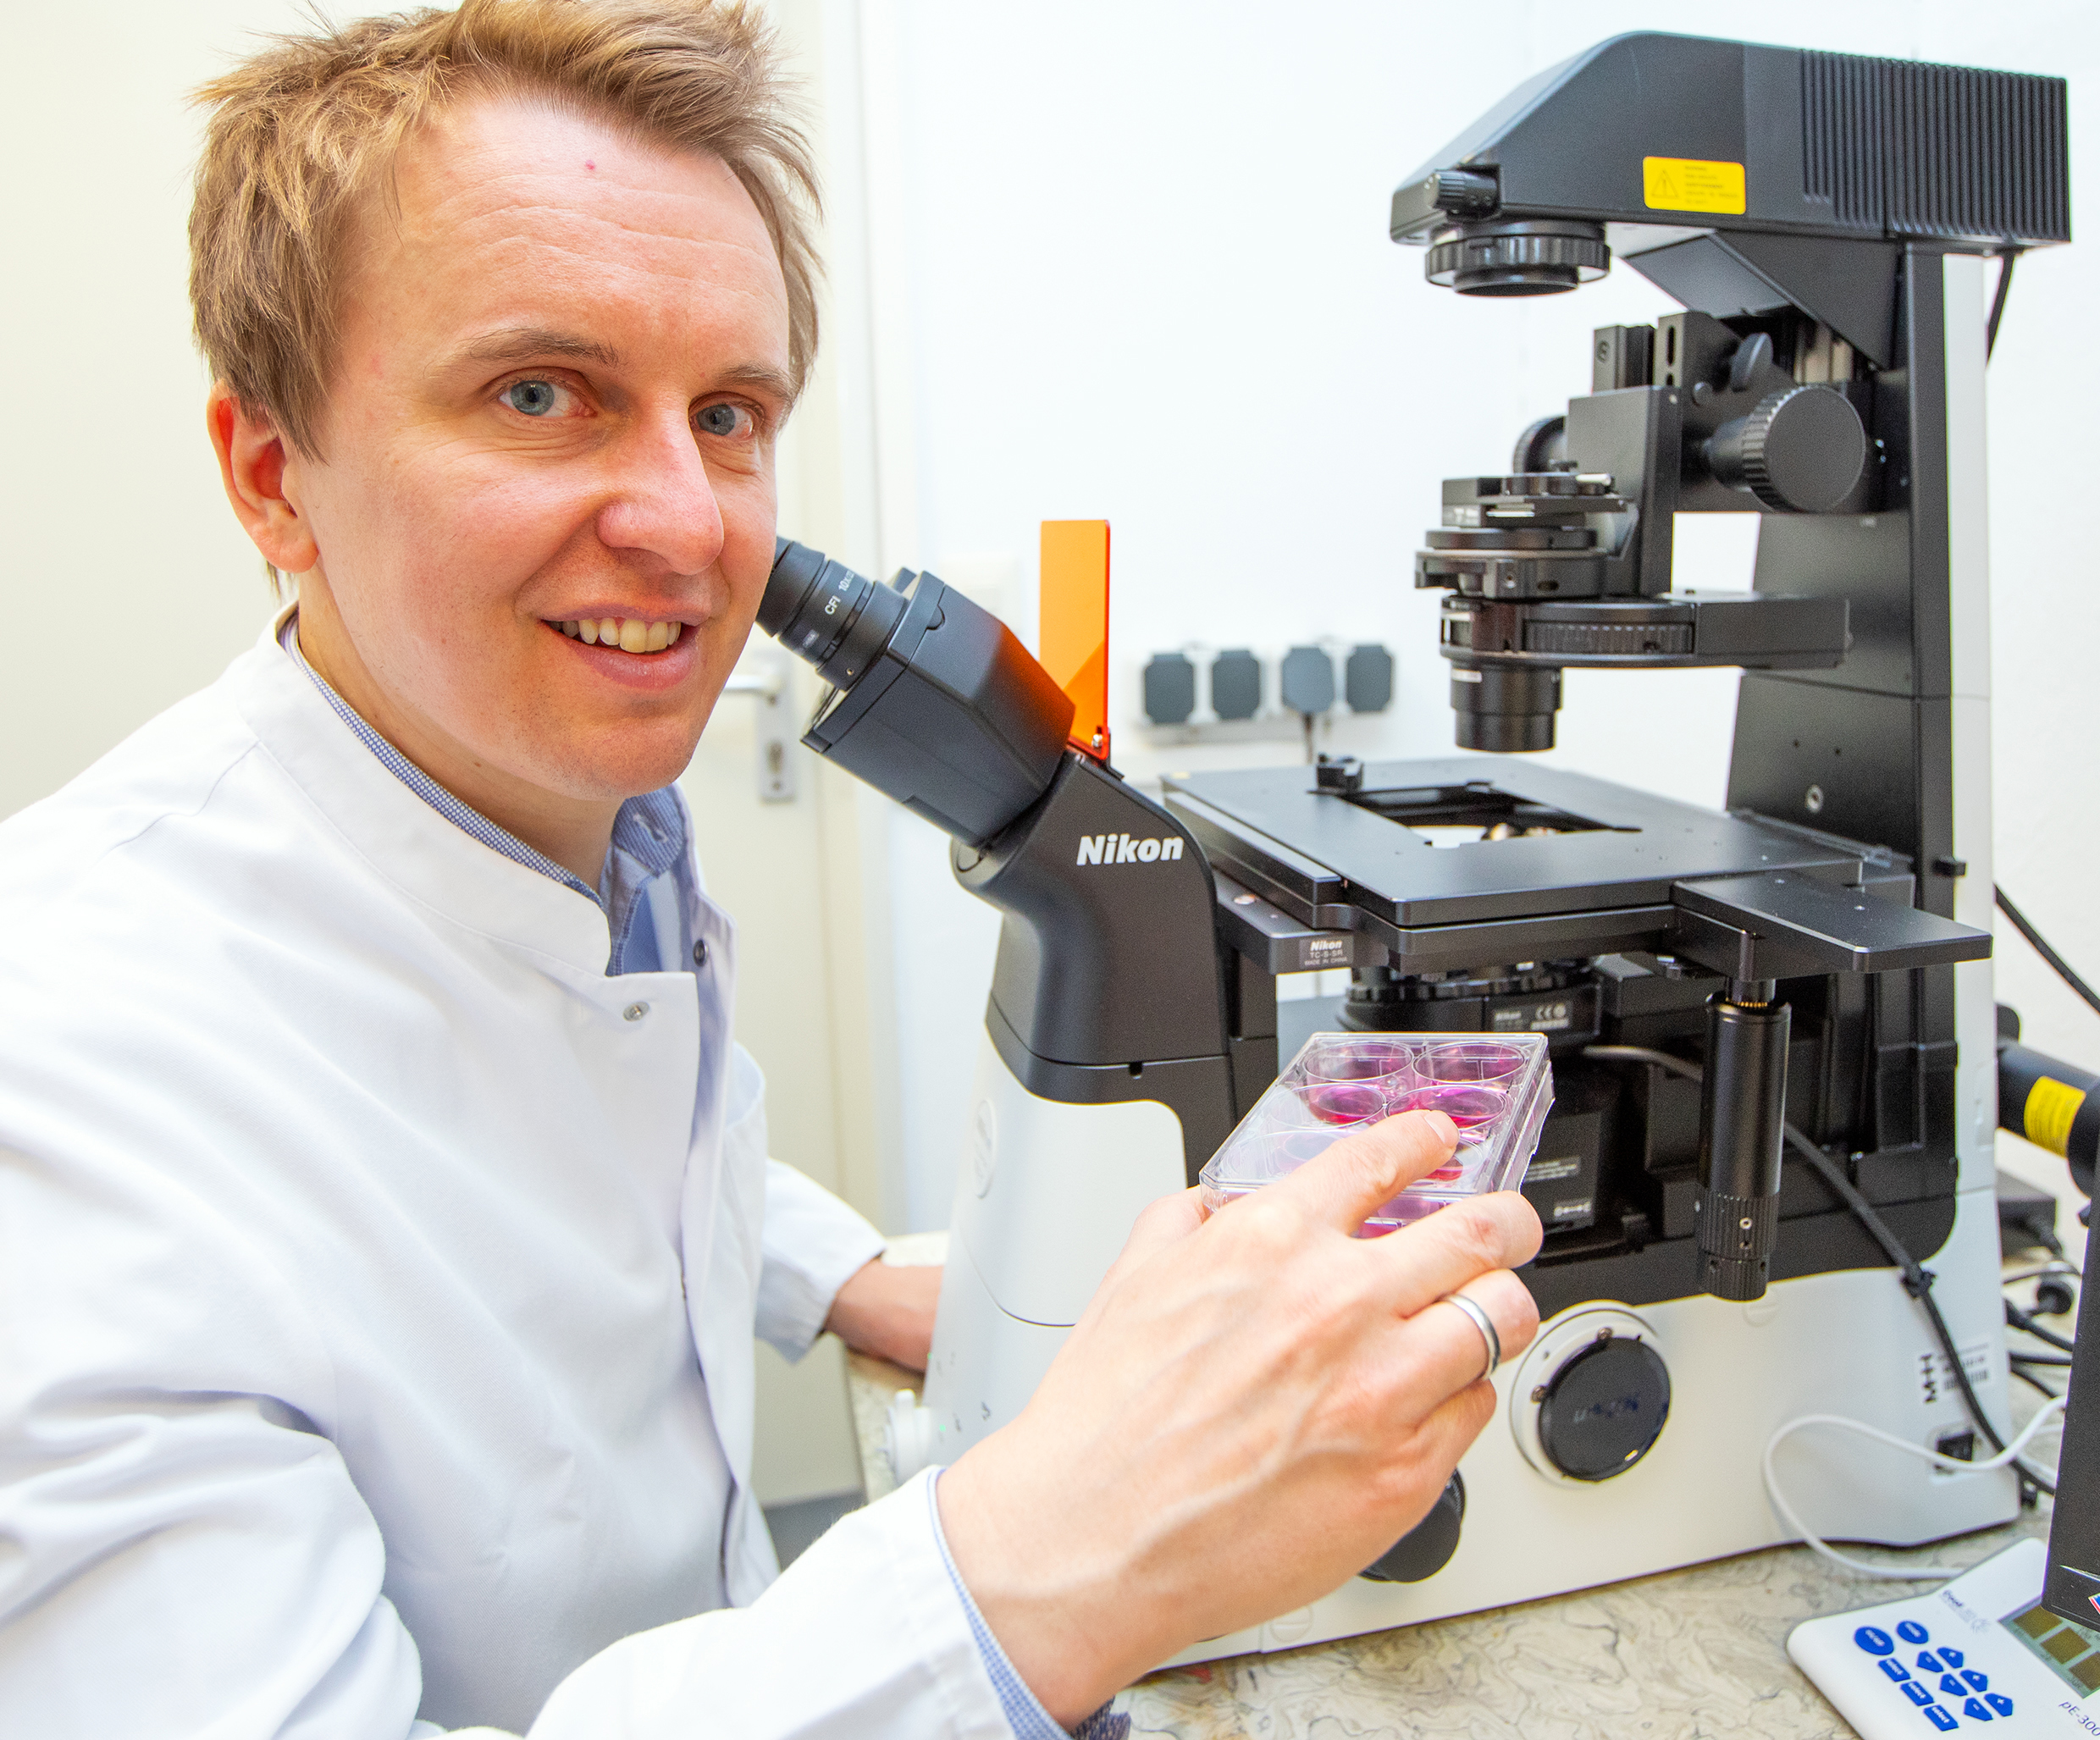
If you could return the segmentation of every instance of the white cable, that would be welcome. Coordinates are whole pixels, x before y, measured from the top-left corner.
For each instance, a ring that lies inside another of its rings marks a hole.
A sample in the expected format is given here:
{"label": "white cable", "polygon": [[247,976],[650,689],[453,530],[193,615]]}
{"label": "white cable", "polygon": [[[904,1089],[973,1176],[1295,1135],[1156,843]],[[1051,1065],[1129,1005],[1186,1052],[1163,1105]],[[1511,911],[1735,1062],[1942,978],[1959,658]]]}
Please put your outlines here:
{"label": "white cable", "polygon": [[2008,1287],[2023,1282],[2053,1275],[2061,1275],[2075,1279],[2081,1276],[2081,1271],[2067,1261],[2054,1260],[2043,1264],[2001,1276],[2001,1287]]}
{"label": "white cable", "polygon": [[1841,1554],[1807,1527],[1781,1493],[1774,1465],[1775,1452],[1782,1441],[1800,1429],[1818,1425],[1841,1428],[1865,1435],[1904,1453],[1965,1475],[1980,1473],[2009,1465],[2040,1432],[2058,1422],[2064,1405],[2061,1397],[2048,1400],[2003,1451],[1985,1461],[1970,1461],[1921,1447],[1865,1422],[1826,1413],[1801,1417],[1780,1426],[1767,1442],[1763,1456],[1763,1472],[1768,1496],[1775,1511],[1810,1548],[1829,1560],[1855,1573],[1892,1581],[1930,1580],[1956,1576],[1973,1567],[1936,1564],[1904,1567],[1876,1565]]}

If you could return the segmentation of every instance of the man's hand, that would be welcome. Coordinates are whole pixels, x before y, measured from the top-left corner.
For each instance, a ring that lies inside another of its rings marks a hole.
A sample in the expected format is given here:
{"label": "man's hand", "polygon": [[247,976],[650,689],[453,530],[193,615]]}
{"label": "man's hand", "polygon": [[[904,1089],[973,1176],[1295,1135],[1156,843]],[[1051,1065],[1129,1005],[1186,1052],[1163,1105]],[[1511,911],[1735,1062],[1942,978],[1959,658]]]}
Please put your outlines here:
{"label": "man's hand", "polygon": [[1462,1287],[1495,1321],[1506,1358],[1522,1351],[1538,1326],[1531,1295],[1508,1269],[1538,1251],[1541,1226],[1522,1196],[1506,1192],[1459,1203],[1382,1239],[1353,1237],[1367,1213],[1450,1157],[1456,1131],[1440,1114],[1408,1113],[1346,1139],[1296,1173],[1203,1221],[1193,1191],[1152,1204],[1024,1412],[949,1468],[937,1489],[942,1523],[959,1572],[1017,1669],[1056,1718],[1069,1724],[1179,1649],[1304,1605],[1361,1572],[1423,1516],[1495,1406],[1480,1330],[1463,1312],[1435,1302]]}
{"label": "man's hand", "polygon": [[892,1265],[878,1258],[862,1267],[839,1289],[824,1328],[839,1334],[848,1346],[921,1373],[926,1367],[942,1270],[938,1265]]}

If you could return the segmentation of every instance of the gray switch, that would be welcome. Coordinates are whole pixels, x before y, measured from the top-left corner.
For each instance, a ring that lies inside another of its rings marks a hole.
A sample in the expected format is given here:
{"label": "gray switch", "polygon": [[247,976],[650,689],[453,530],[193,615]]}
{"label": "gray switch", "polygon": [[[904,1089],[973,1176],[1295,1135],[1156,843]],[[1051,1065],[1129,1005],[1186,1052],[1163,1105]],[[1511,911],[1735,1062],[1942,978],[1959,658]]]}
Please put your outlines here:
{"label": "gray switch", "polygon": [[1394,685],[1394,660],[1389,650],[1377,643],[1357,645],[1349,655],[1345,669],[1345,695],[1351,710],[1358,714],[1381,712],[1391,704]]}
{"label": "gray switch", "polygon": [[1262,696],[1261,668],[1252,652],[1243,649],[1221,651],[1211,667],[1211,699],[1213,710],[1220,720],[1245,720],[1252,718],[1260,708]]}
{"label": "gray switch", "polygon": [[1158,726],[1184,724],[1195,710],[1196,673],[1194,664],[1181,653],[1155,654],[1146,666],[1143,674],[1144,711],[1149,722]]}
{"label": "gray switch", "polygon": [[1291,710],[1307,715],[1323,715],[1333,707],[1336,695],[1333,660],[1324,649],[1312,645],[1291,648],[1282,661],[1280,677],[1283,704]]}

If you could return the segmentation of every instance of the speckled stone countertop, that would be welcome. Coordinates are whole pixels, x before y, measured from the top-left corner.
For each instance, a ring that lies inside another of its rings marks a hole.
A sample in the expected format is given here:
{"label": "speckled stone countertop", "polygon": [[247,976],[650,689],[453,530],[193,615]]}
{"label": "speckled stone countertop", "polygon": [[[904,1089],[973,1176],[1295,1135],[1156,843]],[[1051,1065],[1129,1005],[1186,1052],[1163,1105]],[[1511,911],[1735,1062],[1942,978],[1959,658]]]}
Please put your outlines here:
{"label": "speckled stone countertop", "polygon": [[[1601,1588],[1281,1652],[1237,1657],[1156,1673],[1119,1695],[1114,1707],[1131,1718],[1130,1734],[1196,1740],[1840,1740],[1853,1732],[1784,1654],[1785,1637],[1802,1620],[1914,1594],[1924,1585],[1893,1584],[1847,1574],[1802,1547],[1762,1551]],[[916,1375],[857,1355],[850,1359],[853,1406],[870,1500],[893,1486],[881,1450],[883,1416],[896,1390],[917,1386]],[[2012,1524],[1926,1549],[1943,1562],[1971,1565],[2025,1534],[2047,1535],[2048,1504]],[[945,1252],[945,1234],[892,1240],[892,1261],[938,1262]]]}

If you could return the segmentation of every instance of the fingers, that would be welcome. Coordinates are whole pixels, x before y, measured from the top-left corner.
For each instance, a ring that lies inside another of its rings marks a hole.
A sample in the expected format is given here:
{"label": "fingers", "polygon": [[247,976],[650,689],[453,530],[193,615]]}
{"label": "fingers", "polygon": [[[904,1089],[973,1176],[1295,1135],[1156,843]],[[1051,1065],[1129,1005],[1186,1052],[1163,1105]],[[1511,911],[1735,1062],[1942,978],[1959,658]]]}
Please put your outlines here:
{"label": "fingers", "polygon": [[1456,1145],[1456,1126],[1441,1113],[1411,1112],[1390,1118],[1346,1136],[1285,1178],[1268,1187],[1265,1196],[1292,1200],[1317,1219],[1353,1235],[1369,1214],[1402,1190],[1448,1162]]}
{"label": "fingers", "polygon": [[[1406,1386],[1413,1408],[1424,1408],[1487,1376],[1488,1345],[1479,1327],[1467,1313],[1441,1297],[1408,1317],[1401,1326],[1401,1344],[1405,1349],[1410,1381]],[[1538,1323],[1537,1307],[1528,1289],[1513,1273],[1503,1269],[1478,1277],[1458,1291],[1484,1311],[1497,1333],[1501,1362],[1506,1363],[1519,1356],[1535,1334]]]}
{"label": "fingers", "polygon": [[1441,1296],[1495,1271],[1516,1268],[1536,1254],[1542,1239],[1542,1227],[1530,1203],[1517,1192],[1504,1190],[1456,1202],[1375,1242],[1379,1260],[1387,1265],[1393,1290],[1388,1302],[1399,1315],[1410,1317]]}

